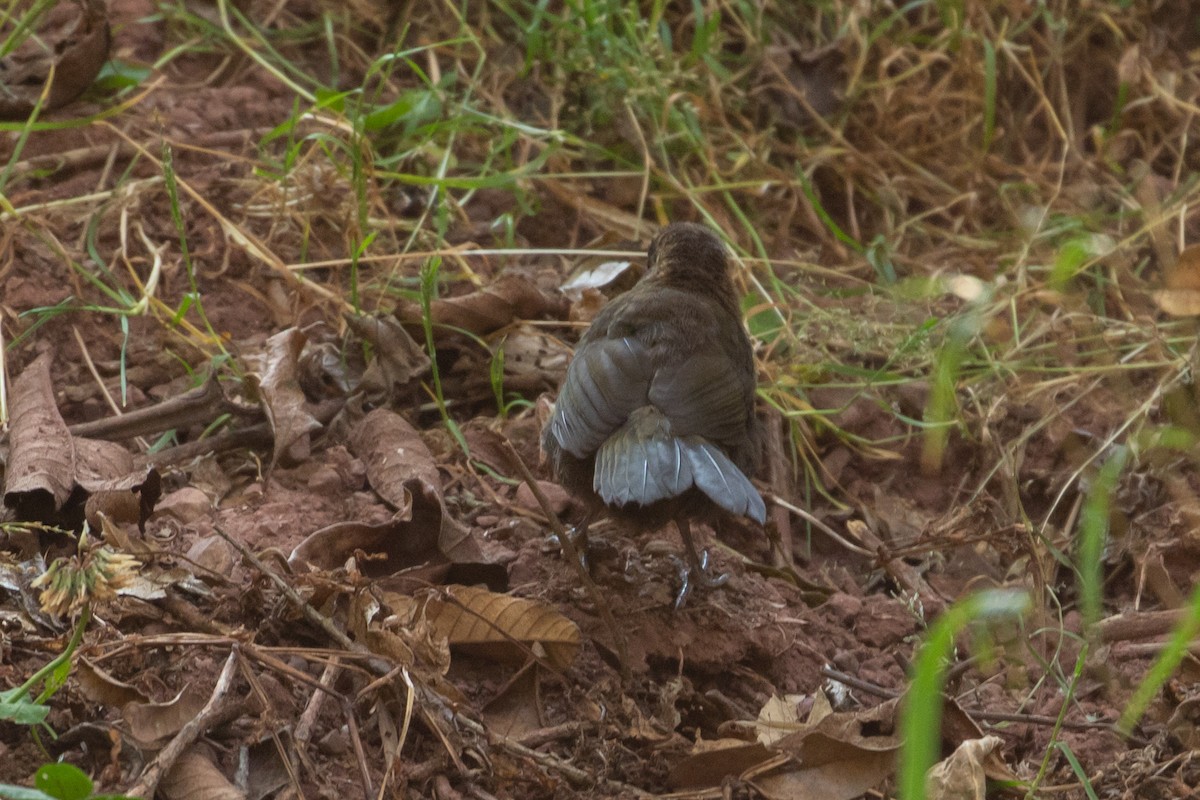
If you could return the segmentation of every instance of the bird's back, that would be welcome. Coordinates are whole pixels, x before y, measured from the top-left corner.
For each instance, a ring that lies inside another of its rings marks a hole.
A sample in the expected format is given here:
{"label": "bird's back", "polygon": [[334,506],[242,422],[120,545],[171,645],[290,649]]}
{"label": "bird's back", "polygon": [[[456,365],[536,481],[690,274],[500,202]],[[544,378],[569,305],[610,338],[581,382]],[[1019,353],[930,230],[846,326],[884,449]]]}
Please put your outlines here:
{"label": "bird's back", "polygon": [[559,395],[554,414],[543,432],[543,445],[562,484],[580,497],[650,519],[675,514],[681,502],[700,512],[708,504],[761,521],[766,517],[762,500],[746,476],[754,471],[759,455],[759,434],[753,406],[755,383],[752,350],[741,321],[725,298],[654,280],[652,275],[605,308],[581,340]]}

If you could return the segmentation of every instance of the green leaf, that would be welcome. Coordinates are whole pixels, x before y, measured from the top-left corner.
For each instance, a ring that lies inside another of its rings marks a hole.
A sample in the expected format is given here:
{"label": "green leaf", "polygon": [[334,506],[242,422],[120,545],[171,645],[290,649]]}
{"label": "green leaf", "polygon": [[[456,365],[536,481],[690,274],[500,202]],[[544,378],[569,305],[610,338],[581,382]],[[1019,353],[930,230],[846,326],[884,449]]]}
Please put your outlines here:
{"label": "green leaf", "polygon": [[134,87],[143,83],[152,73],[151,69],[117,60],[110,60],[104,64],[97,76],[92,88],[104,92],[113,92]]}
{"label": "green leaf", "polygon": [[49,714],[50,707],[36,703],[28,699],[11,702],[4,700],[0,695],[0,719],[22,725],[31,726],[41,724]]}
{"label": "green leaf", "polygon": [[93,783],[83,771],[73,765],[64,763],[42,765],[35,774],[35,786],[58,800],[86,800],[92,793]]}

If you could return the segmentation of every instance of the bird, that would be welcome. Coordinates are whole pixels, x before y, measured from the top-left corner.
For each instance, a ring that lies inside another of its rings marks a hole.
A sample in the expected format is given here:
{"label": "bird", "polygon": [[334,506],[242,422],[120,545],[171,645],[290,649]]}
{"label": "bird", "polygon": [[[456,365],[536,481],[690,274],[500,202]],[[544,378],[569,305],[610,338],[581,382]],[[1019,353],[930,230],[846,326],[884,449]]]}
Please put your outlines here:
{"label": "bird", "polygon": [[715,587],[726,582],[728,575],[709,576],[707,551],[697,551],[690,527],[693,520],[715,523],[723,514],[765,523],[765,502],[748,476],[753,475],[761,453],[761,435],[754,408],[756,377],[752,346],[741,316],[724,243],[708,226],[679,222],[662,228],[648,245],[646,274],[633,288],[606,304],[580,339],[540,439],[556,481],[585,504],[585,513],[572,538],[586,547],[587,525],[605,515],[643,531],[663,529],[670,521],[679,529],[687,561],[675,607],[683,606],[694,584]]}

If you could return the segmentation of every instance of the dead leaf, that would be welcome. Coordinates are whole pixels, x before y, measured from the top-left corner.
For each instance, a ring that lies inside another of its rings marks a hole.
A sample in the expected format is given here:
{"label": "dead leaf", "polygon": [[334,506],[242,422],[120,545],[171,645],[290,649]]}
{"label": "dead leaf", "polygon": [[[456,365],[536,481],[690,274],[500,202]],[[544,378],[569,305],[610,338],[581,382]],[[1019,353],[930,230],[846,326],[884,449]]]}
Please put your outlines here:
{"label": "dead leaf", "polygon": [[932,767],[926,777],[926,797],[930,800],[985,800],[987,780],[983,764],[1003,742],[999,736],[987,736],[982,738],[963,741],[950,756]]}
{"label": "dead leaf", "polygon": [[[430,314],[434,325],[435,338],[440,338],[457,330],[485,336],[501,329],[516,321],[547,317],[562,318],[566,316],[568,304],[566,298],[550,296],[542,292],[526,278],[519,275],[506,273],[489,286],[462,296],[431,302]],[[406,325],[420,325],[423,319],[419,305],[411,303],[397,309],[396,316]]]}
{"label": "dead leaf", "polygon": [[384,560],[368,560],[357,565],[365,576],[376,578],[419,567],[437,567],[441,571],[421,576],[429,583],[439,583],[450,561],[438,548],[441,507],[422,504],[411,520],[396,519],[382,524],[346,522],[327,526],[311,534],[292,551],[287,561],[295,568],[305,565],[322,570],[336,570],[358,551],[370,554],[385,554]]}
{"label": "dead leaf", "polygon": [[41,355],[19,375],[13,383],[10,402],[11,406],[10,453],[5,476],[4,504],[14,510],[18,519],[51,522],[67,501],[74,487],[75,453],[67,427],[55,404],[50,374],[51,354],[47,352]]}
{"label": "dead leaf", "polygon": [[208,699],[208,694],[190,684],[172,699],[163,703],[139,702],[127,703],[122,709],[122,716],[129,727],[130,734],[142,745],[149,747],[174,735],[196,716],[205,705]]}
{"label": "dead leaf", "polygon": [[429,371],[430,359],[422,347],[417,343],[395,317],[370,317],[345,315],[348,327],[364,340],[372,345],[374,357],[367,367],[359,384],[366,398],[375,405],[383,406],[398,399],[405,388]]}
{"label": "dead leaf", "polygon": [[798,729],[802,724],[799,714],[799,704],[807,696],[793,694],[782,697],[772,696],[760,710],[755,726],[759,743],[769,746]]}
{"label": "dead leaf", "polygon": [[72,674],[84,696],[93,702],[111,708],[119,709],[127,704],[135,702],[145,704],[150,702],[150,698],[135,686],[119,681],[85,657],[79,657]]}
{"label": "dead leaf", "polygon": [[572,356],[572,350],[559,339],[531,325],[520,325],[507,333],[495,348],[501,350],[503,354],[505,389],[532,393],[537,391],[554,389],[562,382]]}
{"label": "dead leaf", "polygon": [[789,735],[777,741],[774,747],[795,759],[795,766],[785,766],[754,778],[753,783],[768,796],[784,796],[801,800],[850,800],[876,787],[894,772],[896,753],[901,743],[895,732],[896,701],[860,712],[830,713],[808,728]]}
{"label": "dead leaf", "polygon": [[739,739],[724,739],[697,743],[697,751],[675,764],[668,775],[668,785],[679,789],[718,786],[729,776],[738,776],[777,756],[775,751],[759,743],[749,744]]}
{"label": "dead leaf", "polygon": [[562,285],[560,290],[573,300],[579,301],[586,290],[604,290],[616,284],[627,284],[624,288],[629,288],[637,281],[637,275],[629,276],[633,266],[631,261],[605,261],[593,267],[585,265],[579,269]]}
{"label": "dead leaf", "polygon": [[139,531],[144,532],[146,523],[161,496],[161,476],[155,467],[137,468],[132,453],[117,443],[76,437],[73,441],[75,451],[76,483],[88,494],[84,515],[93,528],[98,528],[100,513],[117,523],[137,523]]}
{"label": "dead leaf", "polygon": [[214,761],[207,747],[201,745],[184,752],[164,774],[156,789],[165,800],[246,800],[246,795],[229,781]]}
{"label": "dead leaf", "polygon": [[528,659],[528,650],[536,646],[540,647],[551,664],[561,669],[569,667],[577,654],[580,642],[580,632],[578,626],[549,606],[539,602],[470,586],[451,586],[425,600],[409,598],[413,605],[423,604],[424,614],[431,624],[451,645],[497,661],[521,663]]}
{"label": "dead leaf", "polygon": [[1192,245],[1185,248],[1171,265],[1164,269],[1164,288],[1151,293],[1152,297],[1161,310],[1170,315],[1179,317],[1200,315],[1200,245]]}
{"label": "dead leaf", "polygon": [[297,328],[289,328],[269,338],[265,352],[257,357],[259,365],[255,378],[262,397],[262,405],[272,429],[274,440],[271,469],[277,464],[288,465],[299,463],[307,459],[310,451],[309,435],[322,425],[309,413],[306,398],[300,386],[298,362],[307,339],[304,333]]}
{"label": "dead leaf", "polygon": [[379,496],[396,510],[399,518],[411,518],[414,494],[432,502],[441,502],[441,479],[432,455],[417,430],[401,416],[387,409],[376,409],[358,422],[350,436],[350,448],[365,464],[369,483]]}
{"label": "dead leaf", "polygon": [[[54,46],[52,52],[38,51],[32,41],[27,40],[18,51],[0,63],[0,120],[23,120],[32,114],[40,98],[45,94],[42,111],[53,110],[69,103],[85,91],[93,82],[108,58],[112,40],[104,0],[75,0],[80,9],[80,17],[74,26]],[[52,81],[47,92],[44,87],[48,80]]]}
{"label": "dead leaf", "polygon": [[490,730],[502,736],[517,738],[544,726],[540,710],[538,672],[536,665],[532,665],[520,670],[483,709],[483,715]]}

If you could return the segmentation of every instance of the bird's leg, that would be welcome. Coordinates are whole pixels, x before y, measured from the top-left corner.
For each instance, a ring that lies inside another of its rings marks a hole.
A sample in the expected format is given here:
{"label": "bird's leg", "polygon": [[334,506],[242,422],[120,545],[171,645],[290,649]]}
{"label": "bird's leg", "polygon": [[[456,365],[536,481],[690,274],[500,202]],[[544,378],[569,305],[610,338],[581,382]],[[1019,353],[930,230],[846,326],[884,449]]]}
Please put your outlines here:
{"label": "bird's leg", "polygon": [[709,589],[724,585],[729,579],[729,574],[709,575],[708,571],[709,559],[707,550],[697,551],[691,535],[690,524],[686,518],[679,517],[674,520],[684,543],[687,559],[687,565],[680,568],[681,588],[676,597],[675,608],[679,609],[684,605],[694,586],[699,585]]}
{"label": "bird's leg", "polygon": [[[589,512],[579,523],[566,531],[566,535],[570,540],[570,544],[575,551],[580,563],[585,569],[589,569],[588,554],[588,529],[595,516],[594,514]],[[546,539],[547,543],[561,550],[565,549],[558,534],[551,534]]]}

